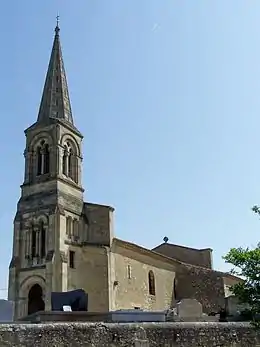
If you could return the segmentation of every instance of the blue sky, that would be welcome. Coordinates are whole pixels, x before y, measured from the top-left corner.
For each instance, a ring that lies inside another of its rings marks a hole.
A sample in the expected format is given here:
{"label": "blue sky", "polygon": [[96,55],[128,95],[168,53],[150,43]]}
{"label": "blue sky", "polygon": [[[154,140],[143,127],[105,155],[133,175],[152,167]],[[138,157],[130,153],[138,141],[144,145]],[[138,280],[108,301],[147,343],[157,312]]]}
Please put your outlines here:
{"label": "blue sky", "polygon": [[[214,267],[223,270],[228,269],[221,258],[232,247],[255,245],[259,240],[260,221],[250,210],[251,206],[260,202],[260,52],[259,1],[221,0],[216,1],[200,0],[133,0],[59,1],[47,0],[43,2],[10,0],[1,3],[0,40],[1,44],[0,69],[1,133],[0,139],[2,168],[0,175],[1,182],[0,221],[2,240],[1,244],[0,289],[7,288],[8,269],[12,246],[13,220],[23,178],[25,137],[22,131],[36,120],[41,95],[52,43],[56,15],[59,10],[63,52],[69,85],[75,123],[84,134],[84,173],[85,197],[88,201],[109,204],[116,208],[115,223],[117,237],[149,247],[158,245],[166,234],[170,242],[199,248],[208,247],[214,248]],[[7,291],[1,291],[0,296],[5,296]]]}

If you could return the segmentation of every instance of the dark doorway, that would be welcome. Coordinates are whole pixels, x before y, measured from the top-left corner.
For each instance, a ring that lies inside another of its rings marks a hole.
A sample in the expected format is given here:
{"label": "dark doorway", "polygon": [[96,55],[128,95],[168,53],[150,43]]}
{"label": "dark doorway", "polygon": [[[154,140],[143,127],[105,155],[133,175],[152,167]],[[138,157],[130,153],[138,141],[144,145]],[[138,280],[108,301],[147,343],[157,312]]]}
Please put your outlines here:
{"label": "dark doorway", "polygon": [[33,285],[29,292],[28,297],[28,315],[32,314],[39,311],[43,311],[45,309],[45,305],[42,296],[43,295],[41,286],[37,284]]}

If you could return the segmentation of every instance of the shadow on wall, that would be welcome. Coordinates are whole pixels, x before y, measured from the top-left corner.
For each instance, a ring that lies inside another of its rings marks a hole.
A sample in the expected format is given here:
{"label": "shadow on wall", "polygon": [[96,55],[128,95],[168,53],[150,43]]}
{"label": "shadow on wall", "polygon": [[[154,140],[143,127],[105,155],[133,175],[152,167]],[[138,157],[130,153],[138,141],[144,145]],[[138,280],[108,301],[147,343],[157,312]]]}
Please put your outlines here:
{"label": "shadow on wall", "polygon": [[172,295],[171,304],[171,308],[174,308],[176,305],[178,301],[177,292],[177,282],[176,278],[174,278],[173,283],[172,289],[173,287]]}

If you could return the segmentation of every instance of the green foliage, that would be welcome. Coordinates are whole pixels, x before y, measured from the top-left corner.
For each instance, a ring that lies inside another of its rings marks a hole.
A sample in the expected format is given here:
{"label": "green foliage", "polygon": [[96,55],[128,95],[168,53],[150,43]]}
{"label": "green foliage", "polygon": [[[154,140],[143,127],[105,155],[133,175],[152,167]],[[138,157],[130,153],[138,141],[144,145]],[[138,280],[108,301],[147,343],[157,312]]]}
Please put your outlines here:
{"label": "green foliage", "polygon": [[[256,248],[252,249],[246,248],[232,248],[229,252],[224,258],[225,262],[235,266],[231,271],[231,273],[240,277],[245,281],[236,284],[230,289],[237,297],[241,303],[245,303],[249,305],[251,309],[252,319],[252,323],[260,329],[260,319],[259,321],[260,313],[260,245],[258,244]],[[260,215],[260,209],[258,206],[254,206],[252,209],[256,214]]]}

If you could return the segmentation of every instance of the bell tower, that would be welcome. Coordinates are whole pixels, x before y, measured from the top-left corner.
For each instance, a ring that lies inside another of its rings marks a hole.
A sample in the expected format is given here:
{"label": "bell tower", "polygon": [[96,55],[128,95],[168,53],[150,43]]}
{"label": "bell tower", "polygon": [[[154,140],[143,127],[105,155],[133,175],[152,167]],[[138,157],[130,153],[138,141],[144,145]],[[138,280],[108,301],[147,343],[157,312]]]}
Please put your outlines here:
{"label": "bell tower", "polygon": [[70,220],[78,231],[81,227],[81,217],[84,206],[81,174],[82,158],[82,135],[74,124],[60,41],[60,29],[57,22],[52,49],[37,119],[35,123],[25,130],[26,144],[24,153],[25,161],[24,181],[21,186],[21,196],[17,205],[17,211],[14,221],[13,244],[12,257],[9,268],[9,278],[8,299],[15,302],[15,319],[19,318],[43,309],[49,310],[51,304],[50,295],[52,291],[68,291],[68,247],[65,241],[68,228],[66,221]]}

